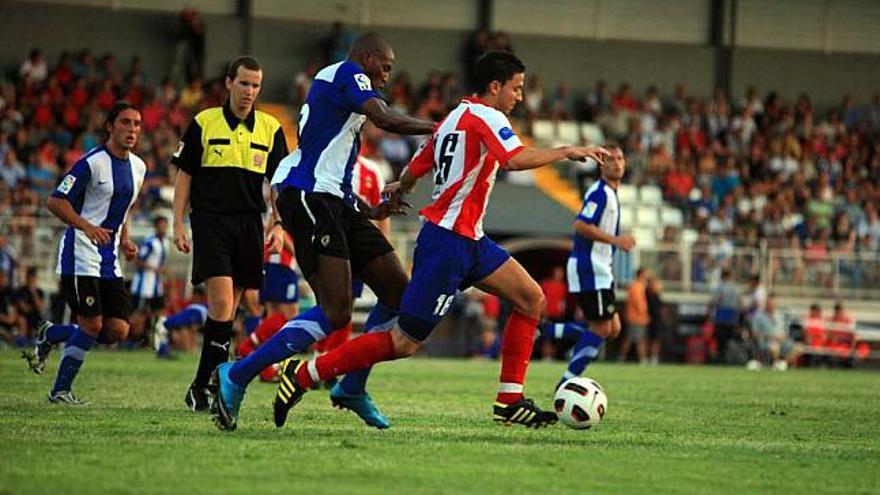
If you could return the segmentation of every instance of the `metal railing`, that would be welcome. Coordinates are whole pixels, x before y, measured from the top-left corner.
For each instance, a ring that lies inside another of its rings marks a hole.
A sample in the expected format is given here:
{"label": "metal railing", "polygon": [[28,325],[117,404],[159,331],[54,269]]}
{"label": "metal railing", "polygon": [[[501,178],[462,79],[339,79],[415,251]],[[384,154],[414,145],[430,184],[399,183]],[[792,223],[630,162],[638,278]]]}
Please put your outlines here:
{"label": "metal railing", "polygon": [[[614,265],[615,277],[620,285],[625,285],[633,278],[635,270],[640,266],[648,267],[663,281],[667,290],[689,293],[704,292],[716,286],[723,268],[730,269],[735,282],[746,285],[753,274],[760,274],[765,287],[779,295],[797,297],[843,297],[855,299],[880,299],[880,254],[874,253],[847,254],[830,252],[821,256],[814,256],[799,250],[769,248],[765,245],[754,247],[732,247],[721,245],[702,245],[682,243],[667,244],[661,243],[651,247],[638,247],[629,253],[617,252]],[[54,287],[57,283],[54,276],[58,245],[64,227],[56,218],[40,217],[25,223],[0,215],[4,231],[16,226],[8,237],[10,245],[18,251],[21,265],[40,267],[41,281],[45,287]],[[392,240],[406,267],[409,261],[417,232],[413,230],[395,230]],[[175,278],[188,278],[191,259],[171,248],[167,261],[168,272]],[[152,232],[148,222],[133,222],[131,232],[133,239],[139,240]]]}

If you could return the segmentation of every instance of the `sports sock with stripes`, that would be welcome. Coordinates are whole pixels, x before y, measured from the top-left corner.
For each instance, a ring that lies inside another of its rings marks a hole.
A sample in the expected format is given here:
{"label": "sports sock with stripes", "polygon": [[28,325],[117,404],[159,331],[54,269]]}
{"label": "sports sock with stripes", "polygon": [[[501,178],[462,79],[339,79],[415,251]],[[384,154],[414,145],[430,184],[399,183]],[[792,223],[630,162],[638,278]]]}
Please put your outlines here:
{"label": "sports sock with stripes", "polygon": [[[365,323],[365,333],[380,332],[387,332],[391,330],[397,321],[398,311],[392,309],[380,302],[377,303],[369,315]],[[372,367],[366,367],[346,374],[340,382],[340,386],[345,393],[351,395],[359,395],[364,393],[366,384]]]}
{"label": "sports sock with stripes", "polygon": [[82,331],[77,327],[71,335],[67,342],[64,349],[52,393],[71,390],[72,384],[82,365],[87,353],[95,343],[95,337]]}
{"label": "sports sock with stripes", "polygon": [[578,341],[572,349],[572,353],[567,370],[559,383],[581,375],[592,360],[596,358],[602,345],[604,344],[605,340],[591,331],[587,329],[583,333]]}
{"label": "sports sock with stripes", "polygon": [[496,400],[506,404],[511,404],[523,398],[523,386],[534,343],[535,333],[538,321],[517,311],[513,311],[506,324],[502,335],[500,384]]}
{"label": "sports sock with stripes", "polygon": [[322,339],[331,329],[329,320],[319,306],[315,306],[286,323],[282,328],[247,357],[235,363],[230,370],[229,376],[232,381],[241,386],[245,386],[259,374],[265,368],[298,353],[303,352],[317,340]]}
{"label": "sports sock with stripes", "polygon": [[307,366],[302,366],[297,375],[297,381],[303,386],[308,388],[313,386],[315,382],[327,380],[331,378],[367,367],[379,362],[395,359],[394,345],[390,332],[376,332],[362,335],[345,343],[332,351],[317,358]]}
{"label": "sports sock with stripes", "polygon": [[79,327],[74,324],[63,325],[61,324],[52,324],[46,331],[46,339],[52,344],[59,344],[63,342],[67,342],[73,334]]}

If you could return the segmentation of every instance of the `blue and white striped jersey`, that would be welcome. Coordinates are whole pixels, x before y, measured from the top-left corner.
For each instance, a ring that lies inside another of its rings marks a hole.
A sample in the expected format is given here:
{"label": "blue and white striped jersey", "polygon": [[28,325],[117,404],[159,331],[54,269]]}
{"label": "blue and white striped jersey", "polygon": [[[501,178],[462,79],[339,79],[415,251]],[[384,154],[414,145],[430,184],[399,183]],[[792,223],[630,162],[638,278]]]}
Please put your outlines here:
{"label": "blue and white striped jersey", "polygon": [[132,281],[131,292],[133,296],[148,299],[163,296],[163,281],[159,270],[164,266],[169,244],[167,239],[152,235],[144,239],[138,251],[138,259],[144,263],[145,267],[137,270]]}
{"label": "blue and white striped jersey", "polygon": [[[575,293],[605,289],[611,289],[613,283],[612,260],[616,247],[606,243],[598,242],[582,237],[575,232],[573,249],[568,260],[567,269],[569,292]],[[617,237],[620,231],[619,213],[620,209],[616,191],[601,179],[589,188],[585,195],[583,207],[577,218],[586,223],[598,226],[602,231]]]}
{"label": "blue and white striped jersey", "polygon": [[360,130],[367,118],[360,113],[363,104],[371,98],[381,98],[380,94],[372,88],[370,79],[358,64],[348,59],[323,68],[316,74],[300,116],[298,149],[282,160],[272,179],[272,184],[281,189],[289,185],[306,192],[326,192],[341,198],[354,205],[355,201],[352,189],[352,172],[360,146]]}
{"label": "blue and white striped jersey", "polygon": [[136,200],[144,180],[146,167],[142,159],[131,152],[127,161],[111,155],[103,144],[86,153],[72,168],[53,193],[51,197],[67,199],[77,213],[90,223],[113,231],[110,243],[101,247],[93,244],[83,231],[71,227],[67,228],[60,242],[57,273],[61,275],[91,276],[106,279],[122,278],[118,253],[121,229],[130,208]]}

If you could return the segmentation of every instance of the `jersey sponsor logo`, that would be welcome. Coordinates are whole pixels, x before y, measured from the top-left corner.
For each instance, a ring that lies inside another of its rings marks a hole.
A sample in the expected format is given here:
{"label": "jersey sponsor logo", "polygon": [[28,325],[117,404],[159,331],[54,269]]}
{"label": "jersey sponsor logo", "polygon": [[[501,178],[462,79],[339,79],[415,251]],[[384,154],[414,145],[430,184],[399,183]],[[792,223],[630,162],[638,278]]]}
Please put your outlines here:
{"label": "jersey sponsor logo", "polygon": [[590,201],[589,201],[584,208],[584,215],[588,217],[592,217],[596,212],[598,208],[598,204],[596,202]]}
{"label": "jersey sponsor logo", "polygon": [[179,141],[178,147],[177,148],[173,155],[176,158],[178,158],[183,150],[185,145],[184,141]]}
{"label": "jersey sponsor logo", "polygon": [[76,177],[73,176],[73,175],[67,174],[57,188],[58,191],[64,194],[68,194],[74,185],[76,181]]}
{"label": "jersey sponsor logo", "polygon": [[254,165],[259,166],[262,164],[263,160],[263,156],[260,154],[255,154],[254,157],[253,162],[254,160]]}
{"label": "jersey sponsor logo", "polygon": [[95,303],[95,298],[92,296],[87,296],[85,299],[85,304],[90,307],[94,305]]}
{"label": "jersey sponsor logo", "polygon": [[502,140],[506,140],[505,141],[509,139],[515,135],[511,128],[507,127],[502,127],[498,132],[498,133]]}
{"label": "jersey sponsor logo", "polygon": [[329,245],[330,241],[330,236],[328,235],[323,235],[320,240],[320,242],[323,247],[327,247]]}
{"label": "jersey sponsor logo", "polygon": [[371,83],[370,79],[363,73],[353,75],[358,87],[362,91],[368,91],[372,90]]}

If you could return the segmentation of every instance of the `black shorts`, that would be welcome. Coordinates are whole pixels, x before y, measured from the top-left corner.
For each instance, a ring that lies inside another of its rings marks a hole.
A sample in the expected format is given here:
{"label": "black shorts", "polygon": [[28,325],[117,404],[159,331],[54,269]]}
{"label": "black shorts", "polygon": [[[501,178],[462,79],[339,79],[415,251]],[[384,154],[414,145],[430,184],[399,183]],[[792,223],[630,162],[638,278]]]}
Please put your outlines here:
{"label": "black shorts", "polygon": [[149,310],[153,312],[161,311],[164,307],[164,296],[160,296],[149,298],[140,297],[136,295],[132,295],[131,300],[131,307],[136,311]]}
{"label": "black shorts", "polygon": [[258,290],[262,285],[263,271],[263,254],[264,232],[261,215],[257,213],[235,214],[218,214],[203,212],[193,212],[190,216],[193,236],[193,260],[192,281],[193,285],[201,284],[208,278],[224,276],[233,278],[233,286]]}
{"label": "black shorts", "polygon": [[353,209],[343,199],[327,193],[307,193],[293,187],[286,187],[276,200],[285,230],[293,236],[297,262],[303,274],[307,280],[316,272],[319,254],[350,260],[352,273],[359,274],[362,268],[373,260],[394,250],[383,234],[369,219],[366,215]]}
{"label": "black shorts", "polygon": [[122,278],[114,279],[103,279],[98,277],[65,275],[61,279],[61,290],[72,312],[76,316],[90,317],[95,316],[102,316],[106,318],[116,318],[128,322],[131,311],[129,292]]}
{"label": "black shorts", "polygon": [[580,292],[575,294],[577,302],[584,314],[585,319],[589,321],[599,321],[610,320],[617,312],[616,299],[614,289],[600,289],[600,290]]}

